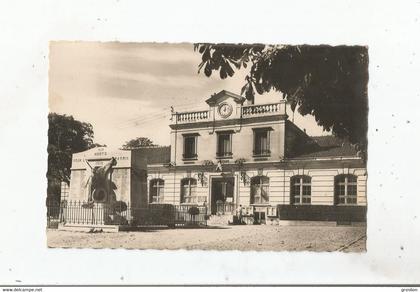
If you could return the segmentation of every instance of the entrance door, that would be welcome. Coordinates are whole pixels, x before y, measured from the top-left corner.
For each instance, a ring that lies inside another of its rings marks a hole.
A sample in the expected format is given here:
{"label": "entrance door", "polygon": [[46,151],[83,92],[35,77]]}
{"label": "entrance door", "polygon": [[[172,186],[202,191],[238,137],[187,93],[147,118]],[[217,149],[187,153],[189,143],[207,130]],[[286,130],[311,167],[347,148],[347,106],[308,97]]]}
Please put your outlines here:
{"label": "entrance door", "polygon": [[224,208],[225,205],[229,204],[233,206],[234,200],[234,177],[230,177],[226,178],[213,178],[211,188],[211,214],[217,214],[217,208]]}

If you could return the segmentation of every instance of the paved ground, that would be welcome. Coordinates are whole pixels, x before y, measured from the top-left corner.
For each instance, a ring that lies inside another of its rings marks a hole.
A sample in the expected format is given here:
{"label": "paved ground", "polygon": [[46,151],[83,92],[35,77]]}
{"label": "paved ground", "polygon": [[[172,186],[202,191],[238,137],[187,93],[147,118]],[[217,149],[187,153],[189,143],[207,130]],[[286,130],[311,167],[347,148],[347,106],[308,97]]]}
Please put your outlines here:
{"label": "paved ground", "polygon": [[281,226],[259,225],[246,225],[242,226],[213,226],[206,229],[146,229],[139,231],[112,233],[90,233],[62,231],[51,229],[47,230],[48,247],[95,248],[121,248],[144,249],[190,249],[213,250],[234,250],[281,251],[329,251],[362,252],[366,251],[366,227],[356,226]]}

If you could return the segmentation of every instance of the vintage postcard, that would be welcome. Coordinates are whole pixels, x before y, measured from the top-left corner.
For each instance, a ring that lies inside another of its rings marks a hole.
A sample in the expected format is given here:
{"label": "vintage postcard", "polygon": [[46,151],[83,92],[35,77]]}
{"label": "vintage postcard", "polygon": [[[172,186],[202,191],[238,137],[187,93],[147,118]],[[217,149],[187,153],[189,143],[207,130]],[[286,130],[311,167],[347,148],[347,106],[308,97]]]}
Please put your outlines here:
{"label": "vintage postcard", "polygon": [[76,42],[57,41],[50,43],[48,156],[47,237],[49,247],[158,249],[236,250],[275,251],[325,251],[366,252],[367,183],[368,49],[363,46],[348,46],[264,44]]}

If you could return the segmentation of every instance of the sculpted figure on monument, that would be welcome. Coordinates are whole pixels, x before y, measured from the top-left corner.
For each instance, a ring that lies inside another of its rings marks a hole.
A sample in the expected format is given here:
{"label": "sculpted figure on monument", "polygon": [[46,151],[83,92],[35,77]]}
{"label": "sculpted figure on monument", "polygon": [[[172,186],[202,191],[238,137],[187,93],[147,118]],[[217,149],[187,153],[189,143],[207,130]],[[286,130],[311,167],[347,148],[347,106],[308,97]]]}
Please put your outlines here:
{"label": "sculpted figure on monument", "polygon": [[86,163],[91,168],[91,173],[86,183],[85,187],[87,188],[88,196],[88,202],[97,201],[103,201],[106,197],[106,196],[109,191],[108,175],[113,165],[114,167],[117,163],[116,159],[112,156],[111,160],[104,165],[100,167],[92,167],[87,160]]}

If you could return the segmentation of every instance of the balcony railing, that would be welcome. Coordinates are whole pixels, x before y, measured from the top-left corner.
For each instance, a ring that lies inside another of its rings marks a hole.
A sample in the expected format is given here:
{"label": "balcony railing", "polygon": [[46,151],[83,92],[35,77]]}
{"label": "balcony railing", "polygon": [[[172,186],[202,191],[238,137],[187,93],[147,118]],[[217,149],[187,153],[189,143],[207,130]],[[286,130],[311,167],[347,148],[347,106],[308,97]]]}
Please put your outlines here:
{"label": "balcony railing", "polygon": [[189,123],[194,122],[207,121],[209,118],[209,111],[207,110],[203,111],[185,112],[180,113],[176,113],[176,119],[178,123]]}
{"label": "balcony railing", "polygon": [[[285,101],[281,101],[277,103],[264,104],[250,105],[242,106],[241,109],[242,118],[249,118],[259,116],[272,115],[279,114],[281,115],[286,114],[286,105]],[[179,124],[191,123],[211,121],[214,118],[212,112],[209,110],[200,110],[202,111],[179,112],[173,113],[174,121]]]}
{"label": "balcony railing", "polygon": [[242,115],[244,118],[248,117],[265,115],[280,114],[285,114],[285,101],[280,103],[263,104],[259,105],[250,105],[242,107]]}

